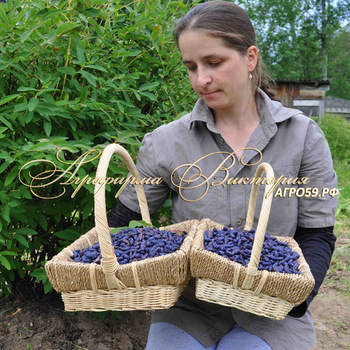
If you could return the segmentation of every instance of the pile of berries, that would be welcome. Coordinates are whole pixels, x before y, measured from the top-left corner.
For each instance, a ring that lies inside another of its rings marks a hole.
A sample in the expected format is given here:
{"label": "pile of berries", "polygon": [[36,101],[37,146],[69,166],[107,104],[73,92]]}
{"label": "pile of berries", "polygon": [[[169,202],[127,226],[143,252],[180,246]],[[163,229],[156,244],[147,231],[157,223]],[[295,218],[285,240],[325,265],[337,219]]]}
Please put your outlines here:
{"label": "pile of berries", "polygon": [[[250,259],[255,233],[255,229],[248,230],[230,229],[225,227],[221,230],[213,229],[213,231],[204,231],[204,248],[209,251],[213,252],[231,260],[239,263],[247,267]],[[293,252],[290,248],[287,243],[279,241],[276,237],[271,237],[266,233],[263,245],[258,269],[274,272],[300,274],[299,268],[299,264],[297,260],[300,256],[297,252]]]}
{"label": "pile of berries", "polygon": [[[124,264],[164,255],[174,252],[179,249],[187,235],[187,233],[182,231],[169,231],[156,229],[148,226],[144,228],[128,228],[122,229],[116,234],[111,234],[111,239],[115,254],[119,264]],[[80,250],[74,250],[72,258],[74,262],[93,263],[100,264],[102,256],[99,243],[95,243],[93,246]]]}

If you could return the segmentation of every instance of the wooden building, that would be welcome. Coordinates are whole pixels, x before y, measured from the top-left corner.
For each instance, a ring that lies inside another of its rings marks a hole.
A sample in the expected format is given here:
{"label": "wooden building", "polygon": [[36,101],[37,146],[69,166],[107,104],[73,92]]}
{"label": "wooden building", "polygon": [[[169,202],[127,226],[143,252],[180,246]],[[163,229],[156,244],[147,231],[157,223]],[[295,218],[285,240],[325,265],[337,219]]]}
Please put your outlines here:
{"label": "wooden building", "polygon": [[325,112],[327,113],[334,114],[345,117],[350,120],[350,100],[331,97],[326,97],[325,100]]}
{"label": "wooden building", "polygon": [[330,84],[328,80],[276,80],[277,88],[276,99],[280,101],[285,106],[301,110],[304,114],[311,117],[319,116],[321,119],[325,111],[325,93],[330,89]]}

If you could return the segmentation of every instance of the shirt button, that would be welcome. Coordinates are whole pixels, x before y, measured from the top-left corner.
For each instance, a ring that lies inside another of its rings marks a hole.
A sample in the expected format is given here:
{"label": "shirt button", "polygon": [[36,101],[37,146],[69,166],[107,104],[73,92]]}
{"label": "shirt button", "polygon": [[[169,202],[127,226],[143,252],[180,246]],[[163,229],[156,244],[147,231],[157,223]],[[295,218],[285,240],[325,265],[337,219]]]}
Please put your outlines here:
{"label": "shirt button", "polygon": [[242,220],[240,219],[239,218],[236,222],[236,223],[239,227],[242,223]]}
{"label": "shirt button", "polygon": [[216,329],[214,333],[215,333],[216,336],[220,336],[221,335],[221,331],[217,329]]}

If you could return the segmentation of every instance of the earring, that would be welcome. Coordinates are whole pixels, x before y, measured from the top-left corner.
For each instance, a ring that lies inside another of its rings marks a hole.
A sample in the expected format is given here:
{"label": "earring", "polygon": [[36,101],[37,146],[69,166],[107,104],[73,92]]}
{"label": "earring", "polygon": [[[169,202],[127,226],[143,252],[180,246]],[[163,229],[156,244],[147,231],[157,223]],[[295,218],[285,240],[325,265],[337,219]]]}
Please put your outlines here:
{"label": "earring", "polygon": [[251,81],[253,77],[251,73],[249,74],[249,78]]}

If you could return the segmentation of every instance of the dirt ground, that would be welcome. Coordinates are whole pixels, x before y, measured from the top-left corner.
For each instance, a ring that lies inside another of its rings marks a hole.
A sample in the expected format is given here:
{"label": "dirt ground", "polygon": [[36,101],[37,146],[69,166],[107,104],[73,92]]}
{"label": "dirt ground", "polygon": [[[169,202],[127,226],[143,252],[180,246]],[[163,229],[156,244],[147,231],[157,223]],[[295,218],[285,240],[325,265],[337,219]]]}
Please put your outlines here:
{"label": "dirt ground", "polygon": [[[41,299],[30,299],[24,302],[15,302],[10,299],[0,298],[0,350],[145,350],[150,321],[150,312],[141,311],[105,313],[77,312],[65,312],[63,303],[59,293],[52,293]],[[337,239],[336,248],[340,253],[334,255],[333,264],[317,296],[311,304],[317,335],[317,345],[311,350],[328,350],[337,349],[350,350],[350,278],[348,249],[350,245],[349,236]]]}
{"label": "dirt ground", "polygon": [[[150,313],[141,311],[121,312],[119,320],[115,314],[107,313],[104,320],[97,319],[95,314],[85,312],[69,313],[63,311],[63,304],[59,296],[51,296],[42,300],[30,300],[21,304],[14,304],[7,300],[0,300],[0,350],[7,350],[127,350],[141,350],[145,348],[150,321]],[[311,307],[314,317],[317,334],[317,346],[312,350],[350,349],[350,298],[338,290],[336,282],[331,285],[326,282]]]}
{"label": "dirt ground", "polygon": [[100,313],[79,312],[73,313],[64,311],[63,303],[59,296],[48,300],[31,300],[19,305],[14,305],[2,302],[0,312],[0,350],[7,350],[86,350],[141,350],[145,349],[150,320],[150,313],[141,311],[121,312],[119,316],[108,312],[103,321],[97,318]]}

